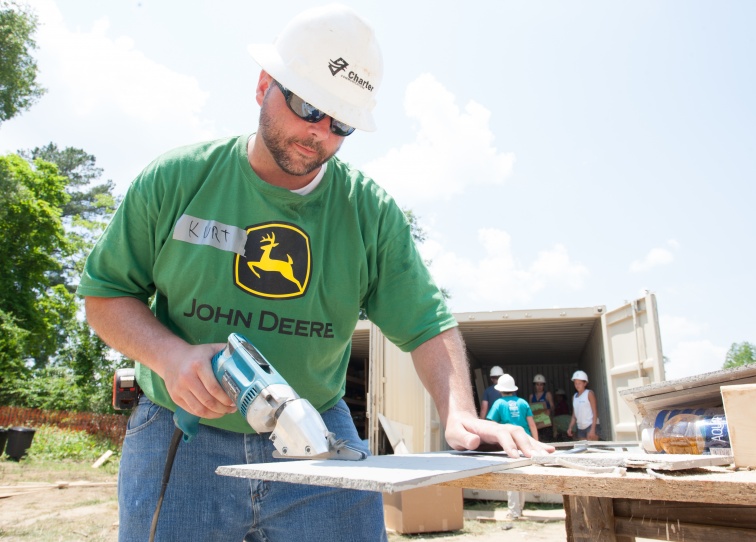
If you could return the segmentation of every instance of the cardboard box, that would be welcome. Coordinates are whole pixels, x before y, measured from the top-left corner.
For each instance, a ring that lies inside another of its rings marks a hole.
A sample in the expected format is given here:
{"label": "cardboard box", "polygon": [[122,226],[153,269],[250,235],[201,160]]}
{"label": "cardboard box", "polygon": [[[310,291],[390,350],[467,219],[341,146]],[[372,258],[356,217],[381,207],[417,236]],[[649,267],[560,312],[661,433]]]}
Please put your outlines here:
{"label": "cardboard box", "polygon": [[436,485],[427,487],[418,488],[390,494],[383,493],[385,525],[387,529],[402,534],[452,531],[463,529],[463,489]]}
{"label": "cardboard box", "polygon": [[735,467],[756,467],[756,418],[753,406],[756,402],[756,384],[722,386],[721,391],[730,440],[734,457]]}

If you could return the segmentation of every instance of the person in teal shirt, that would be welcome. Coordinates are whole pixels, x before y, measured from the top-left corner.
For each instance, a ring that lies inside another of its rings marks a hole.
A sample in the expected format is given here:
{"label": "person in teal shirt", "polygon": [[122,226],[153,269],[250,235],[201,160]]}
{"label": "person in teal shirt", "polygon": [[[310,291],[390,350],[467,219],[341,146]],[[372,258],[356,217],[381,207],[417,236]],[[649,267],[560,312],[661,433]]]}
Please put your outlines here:
{"label": "person in teal shirt", "polygon": [[[515,425],[523,429],[526,434],[538,441],[538,433],[531,408],[527,401],[514,395],[518,389],[512,376],[507,373],[500,377],[495,387],[503,396],[496,400],[486,416],[487,419],[498,423]],[[522,515],[524,496],[522,492],[508,491],[508,519],[519,519]]]}

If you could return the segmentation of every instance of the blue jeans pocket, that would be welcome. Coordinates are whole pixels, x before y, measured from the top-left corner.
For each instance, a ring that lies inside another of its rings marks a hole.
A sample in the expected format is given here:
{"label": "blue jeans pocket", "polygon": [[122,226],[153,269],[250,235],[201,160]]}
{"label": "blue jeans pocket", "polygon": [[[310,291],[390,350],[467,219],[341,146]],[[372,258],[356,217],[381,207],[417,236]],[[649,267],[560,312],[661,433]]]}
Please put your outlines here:
{"label": "blue jeans pocket", "polygon": [[146,396],[142,395],[139,400],[138,404],[130,416],[127,424],[126,435],[134,434],[151,424],[158,416],[162,412],[170,412],[165,409],[155,404]]}

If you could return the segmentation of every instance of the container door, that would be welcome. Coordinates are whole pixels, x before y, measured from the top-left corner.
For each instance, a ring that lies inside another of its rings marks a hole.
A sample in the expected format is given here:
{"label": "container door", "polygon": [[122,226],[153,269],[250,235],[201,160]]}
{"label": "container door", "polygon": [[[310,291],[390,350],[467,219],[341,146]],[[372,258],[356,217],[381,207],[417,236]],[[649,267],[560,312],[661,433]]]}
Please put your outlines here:
{"label": "container door", "polygon": [[[611,417],[610,424],[613,431],[613,439],[620,441],[638,441],[639,437],[635,416],[619,394],[621,390],[663,381],[665,377],[656,299],[654,294],[648,292],[645,297],[636,300],[604,314],[601,319],[603,333],[608,395]],[[602,426],[607,422],[601,420]]]}
{"label": "container door", "polygon": [[443,440],[437,413],[432,400],[417,376],[410,354],[402,351],[387,339],[377,327],[371,324],[370,339],[370,394],[368,403],[369,413],[369,445],[372,453],[377,455],[380,430],[379,412],[389,420],[412,428],[412,442],[408,444],[413,453],[441,450]]}
{"label": "container door", "polygon": [[385,393],[384,361],[383,346],[384,337],[376,325],[370,323],[369,353],[369,389],[367,398],[368,438],[370,452],[374,455],[379,455],[380,423],[378,414],[383,414],[384,410],[383,404]]}

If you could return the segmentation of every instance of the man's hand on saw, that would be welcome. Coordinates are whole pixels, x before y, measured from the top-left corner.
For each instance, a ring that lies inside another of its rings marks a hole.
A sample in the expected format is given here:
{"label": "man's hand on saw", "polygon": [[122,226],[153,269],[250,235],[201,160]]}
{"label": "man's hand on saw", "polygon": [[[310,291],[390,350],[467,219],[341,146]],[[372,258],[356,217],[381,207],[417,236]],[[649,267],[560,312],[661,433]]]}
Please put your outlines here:
{"label": "man's hand on saw", "polygon": [[214,419],[236,411],[235,405],[217,381],[213,372],[211,364],[212,357],[225,346],[224,342],[214,344],[188,345],[183,349],[172,353],[172,359],[163,365],[164,373],[160,375],[164,380],[169,393],[174,402],[188,413],[207,419]]}

